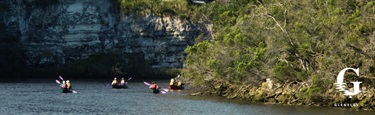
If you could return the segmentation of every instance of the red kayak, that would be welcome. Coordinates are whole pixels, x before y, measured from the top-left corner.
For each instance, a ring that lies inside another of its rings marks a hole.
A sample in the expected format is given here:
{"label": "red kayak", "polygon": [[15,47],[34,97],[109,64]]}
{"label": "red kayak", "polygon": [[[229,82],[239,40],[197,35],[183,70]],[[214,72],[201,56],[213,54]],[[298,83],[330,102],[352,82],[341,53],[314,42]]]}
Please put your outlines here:
{"label": "red kayak", "polygon": [[183,85],[179,86],[174,85],[170,85],[169,88],[169,89],[174,90],[183,90],[184,88],[184,86]]}

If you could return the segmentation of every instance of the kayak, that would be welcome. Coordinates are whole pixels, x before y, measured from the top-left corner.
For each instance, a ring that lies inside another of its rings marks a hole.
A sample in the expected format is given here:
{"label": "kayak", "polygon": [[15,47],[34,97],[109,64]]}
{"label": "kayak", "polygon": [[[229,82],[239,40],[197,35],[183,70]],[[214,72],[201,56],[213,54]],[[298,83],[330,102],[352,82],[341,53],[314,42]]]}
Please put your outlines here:
{"label": "kayak", "polygon": [[121,85],[122,84],[118,84],[112,85],[112,88],[119,89],[123,89],[128,88],[128,86],[126,82],[125,84]]}
{"label": "kayak", "polygon": [[153,88],[149,90],[151,91],[150,92],[154,93],[155,94],[161,93],[160,92],[160,87],[159,89]]}
{"label": "kayak", "polygon": [[[77,91],[73,90],[70,86],[70,89],[69,89],[65,87],[66,88],[62,88],[61,91],[63,93],[77,93]],[[56,83],[60,85],[60,87],[62,87],[62,83],[58,80],[55,80]],[[60,76],[58,77],[62,80],[64,79]],[[64,83],[64,82],[63,81],[63,83]]]}
{"label": "kayak", "polygon": [[61,92],[64,93],[73,93],[73,91],[68,89],[61,89]]}
{"label": "kayak", "polygon": [[[168,91],[168,89],[166,89],[159,87],[158,89],[154,88],[151,89],[150,87],[149,92],[151,92],[155,94],[159,93],[166,94]],[[148,86],[152,86],[151,85],[150,83],[144,81],[144,84]]]}
{"label": "kayak", "polygon": [[169,88],[169,89],[174,90],[183,90],[184,89],[184,85],[178,86],[174,85],[170,85]]}

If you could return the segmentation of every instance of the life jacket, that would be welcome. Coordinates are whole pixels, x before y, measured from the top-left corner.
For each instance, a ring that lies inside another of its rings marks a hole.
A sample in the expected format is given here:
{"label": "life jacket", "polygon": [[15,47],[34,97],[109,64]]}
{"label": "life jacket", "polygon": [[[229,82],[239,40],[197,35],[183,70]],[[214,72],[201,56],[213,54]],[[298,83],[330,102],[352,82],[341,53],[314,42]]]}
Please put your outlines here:
{"label": "life jacket", "polygon": [[120,84],[121,82],[121,85],[125,84],[125,80],[121,80]]}
{"label": "life jacket", "polygon": [[173,77],[170,81],[169,85],[174,85],[175,81]]}
{"label": "life jacket", "polygon": [[113,85],[117,84],[117,80],[113,80],[112,85]]}
{"label": "life jacket", "polygon": [[66,84],[68,89],[72,88],[71,87],[71,84],[69,83]]}

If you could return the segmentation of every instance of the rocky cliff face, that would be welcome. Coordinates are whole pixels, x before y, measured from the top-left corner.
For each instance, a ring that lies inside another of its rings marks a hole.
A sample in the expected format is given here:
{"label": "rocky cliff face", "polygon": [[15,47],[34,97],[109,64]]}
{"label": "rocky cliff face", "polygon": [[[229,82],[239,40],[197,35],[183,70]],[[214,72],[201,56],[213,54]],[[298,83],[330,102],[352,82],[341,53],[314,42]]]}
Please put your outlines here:
{"label": "rocky cliff face", "polygon": [[[95,55],[101,53],[107,53],[115,49],[120,51],[125,54],[133,54],[142,55],[142,57],[152,63],[152,68],[181,68],[182,64],[181,60],[184,56],[184,49],[189,45],[194,44],[194,40],[198,35],[207,33],[207,25],[201,24],[195,24],[185,19],[180,19],[173,17],[159,17],[152,14],[146,16],[132,15],[122,15],[120,11],[115,9],[119,7],[113,0],[57,0],[57,2],[52,2],[48,4],[37,4],[35,0],[9,0],[1,2],[3,12],[0,14],[2,18],[0,27],[2,35],[0,39],[2,50],[19,49],[19,51],[13,53],[14,57],[20,57],[21,62],[29,66],[52,65],[64,65],[65,63],[79,59],[83,59],[87,58],[91,55]],[[8,54],[2,53],[3,62],[7,58],[12,58]],[[15,44],[10,46],[9,43]]]}

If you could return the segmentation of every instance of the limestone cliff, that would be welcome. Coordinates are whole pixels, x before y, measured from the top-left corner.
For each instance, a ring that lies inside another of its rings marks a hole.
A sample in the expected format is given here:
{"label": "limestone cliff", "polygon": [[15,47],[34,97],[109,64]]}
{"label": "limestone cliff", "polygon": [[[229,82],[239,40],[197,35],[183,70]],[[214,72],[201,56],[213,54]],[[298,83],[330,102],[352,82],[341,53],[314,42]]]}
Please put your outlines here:
{"label": "limestone cliff", "polygon": [[2,63],[2,68],[6,68],[11,65],[8,58],[18,58],[19,63],[23,64],[28,67],[45,66],[45,65],[60,66],[66,63],[81,59],[85,59],[92,55],[105,54],[115,49],[124,54],[134,54],[141,55],[143,59],[151,62],[152,68],[180,68],[184,65],[181,60],[184,56],[184,49],[189,45],[194,44],[194,39],[201,35],[207,35],[207,24],[203,24],[193,23],[186,19],[181,19],[170,16],[160,17],[150,14],[145,16],[135,15],[123,15],[114,0],[56,0],[56,2],[37,4],[38,0],[8,0],[1,2],[2,8],[0,27],[1,31],[0,41],[2,53],[0,53]]}

